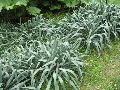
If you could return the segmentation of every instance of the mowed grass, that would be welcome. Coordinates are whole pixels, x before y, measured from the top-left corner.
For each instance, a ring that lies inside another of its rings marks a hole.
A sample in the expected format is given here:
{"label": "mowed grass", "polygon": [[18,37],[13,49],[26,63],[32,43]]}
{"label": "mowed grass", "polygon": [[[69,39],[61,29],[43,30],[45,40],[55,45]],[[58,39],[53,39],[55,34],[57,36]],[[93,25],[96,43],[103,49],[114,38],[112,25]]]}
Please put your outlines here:
{"label": "mowed grass", "polygon": [[93,54],[89,56],[88,57],[86,61],[85,60],[86,65],[84,71],[84,75],[82,84],[80,86],[80,90],[120,90],[120,41],[118,42],[116,42],[112,44],[112,48],[113,49],[109,50],[104,51],[104,52],[101,57],[96,56],[98,55]]}

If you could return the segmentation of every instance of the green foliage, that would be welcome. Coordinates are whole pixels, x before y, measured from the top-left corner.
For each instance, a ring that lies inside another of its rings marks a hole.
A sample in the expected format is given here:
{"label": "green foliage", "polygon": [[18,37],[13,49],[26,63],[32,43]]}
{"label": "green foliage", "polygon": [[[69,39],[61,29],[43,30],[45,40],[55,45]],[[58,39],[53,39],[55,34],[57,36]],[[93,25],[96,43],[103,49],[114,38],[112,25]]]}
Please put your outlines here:
{"label": "green foliage", "polygon": [[57,1],[61,1],[66,4],[67,7],[74,7],[81,2],[79,1],[81,0],[59,0]]}
{"label": "green foliage", "polygon": [[[0,0],[0,12],[6,10],[13,10],[17,8],[20,8],[25,7],[25,10],[23,11],[27,10],[27,11],[30,15],[34,15],[35,16],[39,14],[40,14],[40,9],[43,9],[43,11],[45,7],[50,10],[57,10],[62,9],[62,11],[64,7],[64,9],[66,8],[77,7],[75,6],[82,3],[86,3],[90,2],[95,3],[96,1],[96,3],[100,2],[102,3],[106,2],[104,3],[109,2],[107,3],[112,4],[120,5],[119,2],[120,4],[120,1],[118,0],[55,0],[57,1],[51,0],[45,0],[41,1],[35,0]],[[24,14],[22,11],[21,14]]]}
{"label": "green foliage", "polygon": [[28,7],[27,10],[30,15],[32,15],[36,16],[36,15],[40,14],[40,9],[36,7]]}
{"label": "green foliage", "polygon": [[112,4],[120,6],[120,0],[82,0],[82,2],[89,3],[103,3],[101,4],[105,3],[108,4]]}
{"label": "green foliage", "polygon": [[36,15],[40,14],[40,9],[46,7],[50,9],[51,10],[60,9],[65,6],[66,8],[66,6],[69,7],[74,7],[81,2],[79,1],[81,0],[56,0],[58,1],[50,0],[52,1],[46,0],[41,1],[33,0],[0,0],[0,12],[4,10],[4,9],[7,10],[12,10],[17,8],[20,7],[20,8],[25,7],[29,14],[32,15],[36,16]]}
{"label": "green foliage", "polygon": [[118,78],[113,78],[113,82],[114,82],[112,86],[114,88],[117,90],[119,90],[120,88],[120,77]]}
{"label": "green foliage", "polygon": [[20,38],[19,30],[17,28],[17,26],[16,28],[13,24],[12,26],[10,23],[5,24],[7,23],[4,23],[0,24],[0,54],[5,51],[3,50],[6,49],[10,47],[15,43],[19,42],[18,39],[19,36]]}
{"label": "green foliage", "polygon": [[108,47],[112,39],[118,39],[119,34],[120,30],[120,21],[119,23],[120,11],[119,13],[120,9],[119,8],[114,6],[98,5],[89,5],[85,8],[80,8],[79,10],[73,11],[75,12],[71,15],[67,15],[63,20],[59,22],[59,29],[53,30],[56,32],[54,33],[59,33],[62,38],[67,39],[70,43],[74,43],[77,39],[80,40],[82,40],[82,44],[81,45],[86,49],[86,53],[88,53],[92,48],[96,48],[99,54],[107,44]]}
{"label": "green foliage", "polygon": [[26,6],[27,6],[27,4],[29,0],[0,0],[0,11],[3,9],[8,9],[6,10],[12,9],[16,6],[23,6],[21,5]]}
{"label": "green foliage", "polygon": [[85,74],[82,85],[81,84],[81,89],[79,90],[87,90],[91,89],[91,90],[95,88],[97,89],[104,90],[119,90],[120,88],[120,76],[119,72],[120,68],[120,60],[119,62],[120,56],[120,52],[119,50],[120,46],[120,42],[119,40],[115,42],[114,42],[111,44],[112,48],[111,50],[106,49],[102,54],[102,56],[101,57],[97,57],[99,56],[93,53],[89,56],[87,58],[85,61],[87,63],[84,69],[85,69],[84,72]]}
{"label": "green foliage", "polygon": [[[74,90],[79,90],[79,88],[78,83],[82,75],[81,67],[83,66],[82,57],[78,51],[76,49],[77,46],[74,43],[73,45],[66,41],[65,40],[55,39],[55,37],[52,37],[52,33],[51,29],[53,29],[55,25],[52,24],[50,20],[45,20],[42,16],[38,16],[27,22],[17,27],[14,26],[10,24],[1,24],[1,30],[0,28],[1,38],[1,42],[2,40],[0,49],[2,50],[0,55],[0,59],[2,63],[3,69],[3,76],[2,74],[3,81],[3,85],[2,85],[4,89],[8,89],[12,90],[19,89],[41,89],[39,88],[44,89],[46,88],[47,90],[51,89],[58,90],[55,88],[66,89],[67,85],[68,85]],[[8,40],[5,42],[3,41]]]}
{"label": "green foliage", "polygon": [[[72,89],[73,90],[79,90],[78,84],[79,78],[81,78],[82,73],[81,68],[83,64],[82,59],[83,55],[81,55],[78,51],[80,48],[85,49],[86,53],[90,52],[92,49],[97,50],[99,54],[104,48],[104,47],[109,46],[111,40],[119,39],[120,33],[120,8],[115,6],[107,5],[95,4],[91,4],[93,5],[89,5],[84,8],[80,7],[79,10],[75,10],[72,15],[67,15],[67,16],[57,23],[56,23],[51,20],[47,20],[42,17],[42,15],[38,16],[19,26],[14,26],[10,24],[1,24],[0,29],[0,59],[2,63],[3,67],[3,86],[5,90],[10,89],[31,89],[42,89],[47,88],[45,89],[49,90],[52,88],[56,90],[60,87],[60,90],[66,90],[66,85],[69,85]],[[97,70],[98,69],[93,70],[96,72]]]}
{"label": "green foliage", "polygon": [[39,41],[35,41],[37,40],[33,41],[29,41],[28,43],[26,43],[25,47],[21,46],[22,45],[17,46],[13,46],[13,47],[6,50],[5,49],[5,53],[1,55],[0,59],[3,66],[3,77],[4,89],[8,89],[12,90],[19,89],[31,89],[29,88],[36,89],[34,88],[39,89],[44,88],[44,90],[46,86],[46,90],[52,90],[49,88],[54,88],[54,90],[58,90],[60,87],[60,90],[66,90],[66,84],[68,84],[75,90],[79,90],[78,81],[79,81],[78,78],[81,78],[82,73],[81,70],[81,66],[83,65],[81,56],[80,55],[77,51],[72,48],[74,46],[72,46],[67,42],[63,42],[59,40],[57,40],[47,41],[46,43],[42,43]]}
{"label": "green foliage", "polygon": [[55,0],[48,1],[50,0],[44,0],[41,4],[41,5],[46,6],[50,8],[50,10],[59,9],[63,8],[64,7],[74,7],[80,3],[82,1],[80,0],[59,0],[53,1]]}
{"label": "green foliage", "polygon": [[23,8],[21,7],[26,7],[26,11],[27,10],[29,14],[34,15],[38,15],[40,12],[40,10],[36,7],[32,5],[29,6],[28,4],[32,1],[28,0],[0,0],[0,12],[3,10],[12,10],[18,8],[19,7]]}
{"label": "green foliage", "polygon": [[108,0],[108,3],[113,4],[120,6],[120,0]]}

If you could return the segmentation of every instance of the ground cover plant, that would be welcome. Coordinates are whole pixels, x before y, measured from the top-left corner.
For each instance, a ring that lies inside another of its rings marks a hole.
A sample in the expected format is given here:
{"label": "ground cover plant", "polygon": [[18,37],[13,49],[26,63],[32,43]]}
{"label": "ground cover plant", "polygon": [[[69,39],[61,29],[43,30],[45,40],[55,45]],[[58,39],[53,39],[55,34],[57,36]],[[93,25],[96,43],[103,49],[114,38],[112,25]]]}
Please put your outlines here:
{"label": "ground cover plant", "polygon": [[26,89],[41,90],[68,90],[68,88],[72,88],[72,90],[79,90],[79,84],[81,80],[83,71],[82,67],[84,64],[83,57],[90,52],[94,50],[98,52],[99,56],[105,47],[110,47],[110,43],[114,40],[119,39],[120,33],[120,8],[116,6],[112,5],[100,4],[92,4],[85,7],[79,7],[79,10],[75,10],[70,16],[70,14],[66,15],[63,19],[57,22],[53,22],[52,20],[42,18],[42,15],[36,17],[23,24],[17,26],[10,24],[1,24],[0,29],[0,60],[3,67],[2,74],[3,81],[2,86],[4,90],[14,90],[18,89],[22,90]]}
{"label": "ground cover plant", "polygon": [[3,66],[3,85],[5,90],[10,89],[8,90],[23,89],[36,89],[38,90],[46,87],[46,90],[49,90],[55,87],[55,90],[59,89],[60,87],[60,90],[64,89],[65,90],[65,83],[66,83],[72,86],[75,90],[79,89],[78,82],[78,78],[81,78],[82,73],[81,70],[81,66],[83,65],[81,56],[80,55],[77,51],[74,51],[68,42],[58,42],[58,40],[53,41],[44,43],[43,45],[40,41],[31,41],[28,43],[27,43],[25,48],[21,46],[14,46],[7,50],[5,52],[2,56],[1,54],[1,62]]}
{"label": "ground cover plant", "polygon": [[[102,51],[104,46],[109,46],[111,40],[115,39],[119,39],[120,29],[120,21],[119,23],[120,17],[120,8],[113,5],[114,6],[108,5],[109,6],[104,5],[100,5],[92,4],[94,5],[89,5],[85,8],[82,8],[82,6],[79,10],[73,11],[75,12],[71,15],[67,15],[61,22],[60,20],[58,27],[53,31],[56,33],[60,34],[61,38],[63,38],[69,41],[71,42],[69,43],[73,43],[78,40],[82,42],[81,46],[82,45],[83,45],[86,53],[93,49],[90,48],[95,48],[98,52],[99,54]],[[58,34],[53,34],[56,35]]]}
{"label": "ground cover plant", "polygon": [[[10,25],[6,27],[6,23],[1,25],[1,51],[2,49],[0,59],[2,64],[4,68],[3,73],[3,88],[12,90],[19,89],[38,89],[47,87],[45,88],[48,90],[52,87],[53,88],[55,87],[55,90],[60,86],[55,86],[58,85],[62,85],[61,89],[65,89],[66,85],[67,84],[71,86],[76,90],[79,88],[78,83],[78,79],[80,79],[82,74],[81,68],[83,64],[82,59],[78,51],[74,48],[76,46],[68,43],[70,42],[64,41],[62,44],[62,40],[60,43],[60,40],[56,41],[52,40],[55,38],[49,36],[49,32],[47,32],[46,31],[46,26],[47,26],[51,27],[45,22],[43,17],[39,16],[40,17],[33,18],[32,21],[28,21],[28,22],[18,27],[16,27],[10,24]],[[41,77],[37,78],[36,75],[40,75]],[[48,28],[48,29],[47,31],[48,31],[52,28]],[[53,80],[55,84],[54,86],[53,84]],[[9,28],[10,29],[12,30],[10,32]],[[34,54],[36,55],[34,57],[33,53]],[[8,40],[5,42],[3,41]],[[5,49],[2,48],[3,46]],[[40,87],[43,86],[44,84],[44,87]],[[30,71],[34,70],[33,71],[33,72]],[[53,77],[50,76],[52,75]]]}

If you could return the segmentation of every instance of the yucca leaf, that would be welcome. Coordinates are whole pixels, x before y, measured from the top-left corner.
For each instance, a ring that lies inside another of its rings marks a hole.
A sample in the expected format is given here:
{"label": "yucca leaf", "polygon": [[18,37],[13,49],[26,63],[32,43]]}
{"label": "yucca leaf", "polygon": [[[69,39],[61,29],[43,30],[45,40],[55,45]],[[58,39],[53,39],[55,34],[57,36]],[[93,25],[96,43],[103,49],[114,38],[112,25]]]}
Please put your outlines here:
{"label": "yucca leaf", "polygon": [[58,81],[57,82],[58,77],[57,73],[54,72],[53,74],[54,84],[55,90],[59,90]]}
{"label": "yucca leaf", "polygon": [[79,90],[79,88],[77,88],[73,81],[70,80],[69,83],[74,89],[75,90]]}
{"label": "yucca leaf", "polygon": [[47,86],[46,90],[50,90],[51,83],[52,81],[52,77],[51,77],[47,85]]}
{"label": "yucca leaf", "polygon": [[25,83],[29,81],[30,80],[26,80],[26,81],[19,83],[12,88],[11,89],[11,90],[20,89]]}
{"label": "yucca leaf", "polygon": [[9,79],[6,84],[6,88],[10,86],[13,79],[14,79],[16,73],[16,69],[15,71],[13,71]]}
{"label": "yucca leaf", "polygon": [[58,79],[60,83],[62,86],[63,90],[66,90],[64,82],[66,82],[62,80],[64,79],[60,78],[62,77],[58,75]]}

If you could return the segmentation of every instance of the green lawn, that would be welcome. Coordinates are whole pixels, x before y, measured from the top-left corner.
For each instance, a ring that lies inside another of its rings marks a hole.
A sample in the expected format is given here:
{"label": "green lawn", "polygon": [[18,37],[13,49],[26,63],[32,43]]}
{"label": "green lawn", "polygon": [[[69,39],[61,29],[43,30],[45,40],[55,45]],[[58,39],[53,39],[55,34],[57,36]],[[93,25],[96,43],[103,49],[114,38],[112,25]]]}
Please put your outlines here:
{"label": "green lawn", "polygon": [[101,57],[96,57],[98,56],[93,54],[89,56],[88,55],[88,59],[84,62],[86,63],[85,69],[84,72],[85,70],[85,75],[83,79],[82,85],[80,87],[81,89],[79,90],[120,90],[120,42],[116,42],[118,43],[113,43],[112,48],[111,50],[107,50],[106,53],[105,51]]}

